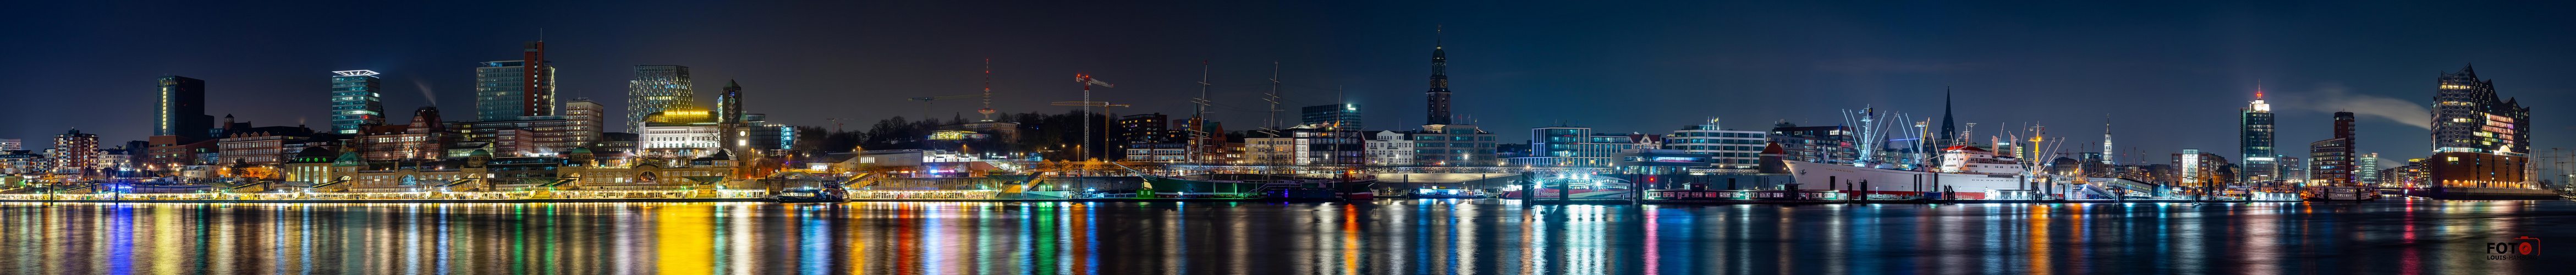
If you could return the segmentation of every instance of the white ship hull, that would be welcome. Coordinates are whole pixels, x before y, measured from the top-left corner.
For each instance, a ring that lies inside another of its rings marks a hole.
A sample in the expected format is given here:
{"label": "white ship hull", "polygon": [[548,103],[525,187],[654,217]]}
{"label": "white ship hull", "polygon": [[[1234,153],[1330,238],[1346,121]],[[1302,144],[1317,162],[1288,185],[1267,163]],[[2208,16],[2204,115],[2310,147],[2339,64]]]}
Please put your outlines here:
{"label": "white ship hull", "polygon": [[[1940,173],[1880,169],[1789,160],[1783,160],[1801,190],[1821,190],[1858,189],[1862,181],[1868,182],[1869,194],[1880,194],[1902,196],[1921,196],[1927,192],[1955,191],[1957,199],[1987,199],[1996,194],[1995,190],[2026,190],[2019,177],[1975,174]],[[1843,187],[1848,183],[1850,188]]]}

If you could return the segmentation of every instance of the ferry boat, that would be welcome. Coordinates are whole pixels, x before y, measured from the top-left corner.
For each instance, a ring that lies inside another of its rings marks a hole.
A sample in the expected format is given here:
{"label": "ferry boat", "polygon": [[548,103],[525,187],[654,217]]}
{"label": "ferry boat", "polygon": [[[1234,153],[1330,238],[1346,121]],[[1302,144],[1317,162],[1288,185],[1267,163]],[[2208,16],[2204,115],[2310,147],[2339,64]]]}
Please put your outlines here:
{"label": "ferry boat", "polygon": [[2378,198],[2377,192],[2368,191],[2361,187],[2343,186],[2326,186],[2324,187],[2315,187],[2309,188],[2301,193],[2304,200],[2313,201],[2365,201],[2374,200]]}
{"label": "ferry boat", "polygon": [[1939,168],[1942,172],[1886,169],[1790,160],[1782,160],[1801,190],[1817,190],[1840,189],[1847,183],[1856,190],[1864,180],[1868,183],[1867,194],[1923,198],[1939,198],[1941,192],[1955,192],[1955,197],[1947,199],[2011,199],[2025,196],[2007,194],[2029,193],[2022,175],[2029,170],[2009,157],[2000,157],[1986,149],[1965,145],[1946,148]]}
{"label": "ferry boat", "polygon": [[1485,198],[1487,197],[1482,190],[1470,189],[1419,189],[1410,195],[1414,198],[1434,199],[1455,198]]}
{"label": "ferry boat", "polygon": [[1559,198],[1562,193],[1564,198],[1579,199],[1628,199],[1635,194],[1631,184],[1621,179],[1609,177],[1592,177],[1588,175],[1573,175],[1569,176],[1559,176],[1541,180],[1542,184],[1539,188],[1525,189],[1531,192],[1522,192],[1521,186],[1508,187],[1503,194],[1503,198],[1520,198],[1524,195],[1540,199]]}
{"label": "ferry boat", "polygon": [[791,188],[782,190],[771,198],[779,202],[795,203],[802,202],[844,202],[848,201],[846,193],[839,188]]}

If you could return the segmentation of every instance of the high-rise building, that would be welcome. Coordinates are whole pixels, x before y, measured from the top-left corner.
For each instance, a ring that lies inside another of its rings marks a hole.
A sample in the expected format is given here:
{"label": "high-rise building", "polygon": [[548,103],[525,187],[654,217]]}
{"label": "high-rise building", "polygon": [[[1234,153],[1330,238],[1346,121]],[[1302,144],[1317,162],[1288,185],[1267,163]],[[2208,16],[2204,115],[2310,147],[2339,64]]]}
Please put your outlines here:
{"label": "high-rise building", "polygon": [[2347,186],[2358,184],[2356,172],[2358,168],[2354,163],[2355,146],[2357,143],[2354,139],[2354,112],[2336,112],[2334,115],[2333,138],[2312,143],[2309,161],[2310,183],[2331,186]]}
{"label": "high-rise building", "polygon": [[2378,165],[2379,157],[2377,153],[2360,153],[2355,159],[2355,182],[2362,185],[2371,186],[2392,187],[2390,186],[2382,186],[2380,166]]}
{"label": "high-rise building", "polygon": [[635,77],[629,82],[628,115],[626,132],[641,132],[641,124],[633,122],[643,121],[648,114],[679,108],[689,108],[694,102],[694,93],[689,68],[684,66],[670,65],[640,65],[634,67]]}
{"label": "high-rise building", "polygon": [[1445,73],[1446,61],[1444,48],[1436,38],[1435,48],[1432,52],[1432,63],[1433,71],[1429,79],[1429,88],[1426,92],[1428,109],[1426,125],[1445,125],[1453,123],[1450,111],[1450,94],[1448,77]]}
{"label": "high-rise building", "polygon": [[166,76],[158,79],[159,97],[154,135],[159,136],[180,136],[192,139],[203,139],[212,137],[208,130],[212,127],[213,117],[206,115],[204,103],[205,99],[204,81],[180,76]]}
{"label": "high-rise building", "polygon": [[593,146],[599,141],[604,129],[604,106],[585,98],[577,98],[564,104],[562,131],[571,134],[561,135],[551,140],[541,140],[539,146],[564,150],[576,147],[586,147]]}
{"label": "high-rise building", "polygon": [[0,139],[0,151],[11,151],[24,150],[22,139]]}
{"label": "high-rise building", "polygon": [[1334,104],[1332,105],[1321,105],[1302,107],[1302,124],[1321,129],[1346,130],[1363,130],[1361,111],[1357,104]]}
{"label": "high-rise building", "polygon": [[[2549,193],[2511,190],[2473,190],[2468,188],[2540,189],[2535,182],[2535,173],[2527,162],[2529,149],[2530,109],[2519,105],[2517,100],[2499,98],[2491,80],[2478,79],[2472,67],[2464,67],[2460,72],[2441,74],[2433,106],[2432,137],[2434,155],[2423,163],[2429,175],[2427,185],[2444,188],[2434,197],[2447,198],[2517,196],[2539,198]],[[2471,194],[2490,191],[2497,193]],[[2468,196],[2452,196],[2448,194],[2459,194]]]}
{"label": "high-rise building", "polygon": [[543,41],[525,42],[521,60],[494,61],[482,62],[483,66],[476,69],[475,104],[475,119],[480,120],[509,120],[524,116],[549,116],[554,114],[555,70],[545,58]]}
{"label": "high-rise building", "polygon": [[718,100],[715,112],[720,115],[716,118],[718,123],[735,123],[741,121],[743,112],[741,104],[742,88],[736,81],[729,80]]}
{"label": "high-rise building", "polygon": [[2117,165],[2116,158],[2117,152],[2113,143],[2112,134],[2110,130],[2110,125],[2106,123],[2105,128],[2104,139],[2102,143],[2102,151],[2100,152],[2099,163]]}
{"label": "high-rise building", "polygon": [[348,71],[334,71],[335,75],[331,77],[332,126],[330,133],[358,135],[367,125],[383,125],[381,94],[381,82],[377,72],[369,70],[352,70]]}
{"label": "high-rise building", "polygon": [[44,154],[54,160],[52,168],[58,171],[54,173],[65,173],[64,169],[70,169],[69,173],[81,175],[81,179],[87,179],[83,169],[91,168],[101,154],[98,137],[94,134],[88,134],[82,133],[75,128],[66,133],[56,135],[54,142],[54,147]]}
{"label": "high-rise building", "polygon": [[2258,186],[2269,185],[2274,181],[2280,180],[2277,157],[2274,148],[2274,114],[2270,112],[2271,107],[2263,98],[2263,93],[2258,86],[2255,99],[2246,108],[2240,109],[2240,152],[2243,162],[2236,180],[2241,184]]}

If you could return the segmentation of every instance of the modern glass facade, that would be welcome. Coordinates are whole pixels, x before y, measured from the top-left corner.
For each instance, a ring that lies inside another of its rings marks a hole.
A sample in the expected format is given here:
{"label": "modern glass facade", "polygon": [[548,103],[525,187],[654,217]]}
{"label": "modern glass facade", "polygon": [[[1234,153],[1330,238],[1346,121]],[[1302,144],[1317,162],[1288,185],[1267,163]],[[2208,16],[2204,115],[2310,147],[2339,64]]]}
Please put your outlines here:
{"label": "modern glass facade", "polygon": [[2240,150],[2244,165],[2240,167],[2241,173],[2237,177],[2239,184],[2256,185],[2268,185],[2271,181],[2279,180],[2277,156],[2274,149],[2274,114],[2270,112],[2271,106],[2263,100],[2259,88],[2256,99],[2240,112]]}
{"label": "modern glass facade", "polygon": [[369,70],[353,70],[351,71],[335,71],[335,76],[331,77],[332,127],[330,132],[340,134],[359,134],[364,126],[383,124],[381,96],[381,82],[377,72]]}
{"label": "modern glass facade", "polygon": [[1362,119],[1360,108],[1357,104],[1337,104],[1333,105],[1323,105],[1309,106],[1301,108],[1302,114],[1302,124],[1322,129],[1349,130],[1358,130],[1365,129],[1361,123]]}
{"label": "modern glass facade", "polygon": [[212,127],[212,117],[205,115],[204,99],[204,81],[180,76],[166,76],[158,79],[158,104],[154,132],[154,136],[180,136],[200,138],[209,136],[208,130]]}
{"label": "modern glass facade", "polygon": [[630,80],[629,87],[627,131],[640,133],[642,125],[636,122],[644,121],[646,116],[656,112],[691,107],[694,101],[694,95],[689,68],[684,66],[668,65],[641,65],[634,67],[634,79]]}
{"label": "modern glass facade", "polygon": [[485,62],[476,70],[475,101],[475,118],[480,121],[512,120],[522,116],[555,116],[555,70],[544,57],[544,42],[527,42],[522,60],[495,61]]}

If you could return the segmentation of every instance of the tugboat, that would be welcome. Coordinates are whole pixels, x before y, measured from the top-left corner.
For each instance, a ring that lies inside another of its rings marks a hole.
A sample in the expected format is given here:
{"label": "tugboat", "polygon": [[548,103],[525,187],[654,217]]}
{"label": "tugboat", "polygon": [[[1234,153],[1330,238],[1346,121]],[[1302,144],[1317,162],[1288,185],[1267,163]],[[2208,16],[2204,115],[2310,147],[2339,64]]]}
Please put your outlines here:
{"label": "tugboat", "polygon": [[815,203],[844,202],[848,201],[845,191],[839,188],[791,188],[782,190],[777,194],[771,197],[772,200],[784,203]]}

